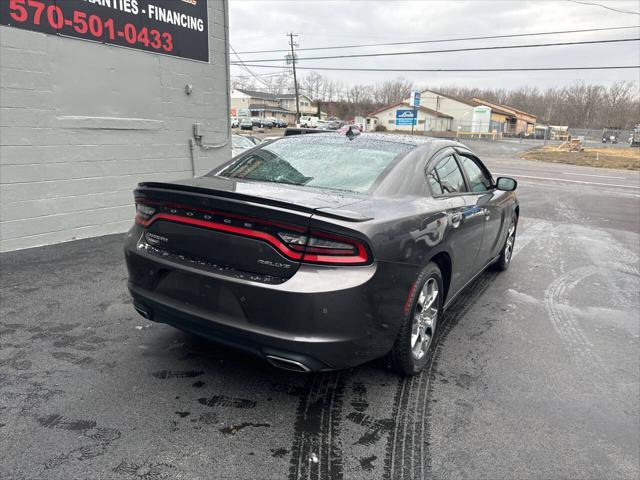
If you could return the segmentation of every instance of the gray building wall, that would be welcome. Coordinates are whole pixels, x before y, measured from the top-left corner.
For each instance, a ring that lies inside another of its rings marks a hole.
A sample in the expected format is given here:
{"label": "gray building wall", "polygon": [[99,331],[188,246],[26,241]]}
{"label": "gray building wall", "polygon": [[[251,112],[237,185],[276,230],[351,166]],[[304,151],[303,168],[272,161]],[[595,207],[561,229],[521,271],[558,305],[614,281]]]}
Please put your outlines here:
{"label": "gray building wall", "polygon": [[[188,177],[193,175],[189,144],[195,122],[203,125],[204,143],[219,144],[228,139],[228,18],[226,0],[208,0],[210,63],[203,63],[136,50],[0,26],[0,251],[7,251],[99,235],[126,231],[133,223],[134,211],[132,191],[139,181],[162,181]],[[195,174],[202,174],[232,157],[230,143],[221,148],[206,149],[194,146]],[[191,95],[186,94],[186,84],[194,86]]]}

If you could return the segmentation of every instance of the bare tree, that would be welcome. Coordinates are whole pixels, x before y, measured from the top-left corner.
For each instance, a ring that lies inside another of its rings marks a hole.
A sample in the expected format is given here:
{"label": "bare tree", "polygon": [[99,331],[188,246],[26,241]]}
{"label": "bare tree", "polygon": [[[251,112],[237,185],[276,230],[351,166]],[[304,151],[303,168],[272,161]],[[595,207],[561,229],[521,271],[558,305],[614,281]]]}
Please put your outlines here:
{"label": "bare tree", "polygon": [[256,82],[254,78],[249,76],[241,76],[237,77],[231,77],[231,88],[235,89],[252,90],[256,90]]}
{"label": "bare tree", "polygon": [[[415,88],[420,91],[431,89],[462,99],[480,98],[487,101],[506,105],[536,115],[539,122],[557,125],[567,125],[577,128],[595,128],[614,127],[626,129],[631,128],[640,121],[640,90],[637,82],[617,81],[606,87],[601,85],[578,82],[566,87],[542,89],[526,86],[510,90],[504,89],[482,89],[475,87],[456,87],[444,86],[429,88]],[[311,71],[299,81],[301,90],[313,100],[321,102],[322,108],[332,116],[348,118],[358,115],[366,115],[380,107],[399,102],[409,97],[413,84],[409,79],[399,77],[372,84],[349,85],[342,81]],[[238,88],[267,90],[272,93],[280,93],[291,91],[291,79],[288,71],[280,75],[260,77],[260,82],[250,76],[232,78],[232,87]]]}
{"label": "bare tree", "polygon": [[324,81],[324,77],[313,70],[305,76],[300,80],[300,89],[313,100],[320,99],[320,94]]}
{"label": "bare tree", "polygon": [[392,80],[387,80],[373,85],[371,92],[374,103],[382,105],[397,103],[409,97],[412,89],[413,83],[409,80],[402,77],[398,77]]}
{"label": "bare tree", "polygon": [[[638,98],[637,85],[632,82],[626,81],[615,81],[604,93],[603,104],[604,102],[605,126],[609,127],[626,128],[631,127],[626,119],[633,116],[633,97]],[[638,116],[637,105],[636,99],[636,116]]]}
{"label": "bare tree", "polygon": [[449,95],[465,99],[478,98],[512,107],[536,115],[539,122],[560,125],[567,125],[577,128],[601,128],[605,127],[632,128],[640,119],[640,93],[638,89],[638,83],[619,81],[606,88],[600,85],[577,82],[570,86],[561,88],[550,88],[542,91],[534,87],[522,87],[514,90],[466,88],[462,87],[442,87],[433,89]]}

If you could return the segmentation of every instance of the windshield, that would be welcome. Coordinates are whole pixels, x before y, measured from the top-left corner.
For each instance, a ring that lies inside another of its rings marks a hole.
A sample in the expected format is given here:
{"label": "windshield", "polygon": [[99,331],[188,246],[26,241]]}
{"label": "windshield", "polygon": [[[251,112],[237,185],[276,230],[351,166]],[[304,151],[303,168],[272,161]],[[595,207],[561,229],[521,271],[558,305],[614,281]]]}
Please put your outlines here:
{"label": "windshield", "polygon": [[251,148],[255,146],[255,144],[248,139],[239,135],[233,135],[232,138],[232,144],[234,149],[244,149]]}
{"label": "windshield", "polygon": [[[282,183],[359,192],[366,192],[390,164],[396,159],[407,154],[414,146],[406,144],[361,138],[351,141],[345,136],[324,136],[310,135],[302,137],[290,137],[266,145],[234,161],[217,175],[226,177],[276,183]],[[209,176],[215,175],[212,171]]]}

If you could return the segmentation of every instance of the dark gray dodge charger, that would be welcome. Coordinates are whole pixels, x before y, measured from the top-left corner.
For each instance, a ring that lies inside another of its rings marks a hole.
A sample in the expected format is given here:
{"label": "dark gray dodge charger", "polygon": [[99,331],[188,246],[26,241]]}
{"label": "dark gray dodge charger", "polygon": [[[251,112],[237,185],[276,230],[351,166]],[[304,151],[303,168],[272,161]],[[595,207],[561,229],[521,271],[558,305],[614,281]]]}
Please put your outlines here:
{"label": "dark gray dodge charger", "polygon": [[519,213],[515,180],[505,177],[495,179],[472,151],[455,141],[372,134],[355,137],[336,134],[317,134],[283,138],[254,147],[204,176],[171,183],[141,182],[135,191],[136,219],[124,242],[130,289],[136,311],[150,320],[165,323],[259,356],[277,367],[299,371],[317,371],[347,368],[384,356],[388,365],[406,376],[418,373],[427,361],[442,312],[471,280],[490,265],[502,271],[508,267],[513,249]]}

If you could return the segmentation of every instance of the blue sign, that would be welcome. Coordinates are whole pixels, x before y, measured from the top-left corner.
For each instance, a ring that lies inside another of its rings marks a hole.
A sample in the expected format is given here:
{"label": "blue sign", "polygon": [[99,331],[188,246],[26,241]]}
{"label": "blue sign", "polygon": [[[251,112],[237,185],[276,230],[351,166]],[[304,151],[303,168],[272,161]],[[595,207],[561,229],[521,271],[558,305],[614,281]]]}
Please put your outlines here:
{"label": "blue sign", "polygon": [[419,107],[420,105],[420,101],[421,93],[417,91],[412,91],[411,94],[410,101],[410,105],[414,107]]}
{"label": "blue sign", "polygon": [[398,109],[396,113],[395,125],[416,125],[415,121],[414,112],[412,109]]}

